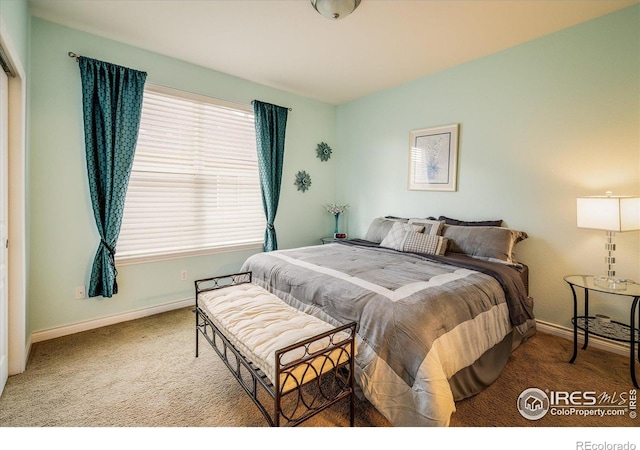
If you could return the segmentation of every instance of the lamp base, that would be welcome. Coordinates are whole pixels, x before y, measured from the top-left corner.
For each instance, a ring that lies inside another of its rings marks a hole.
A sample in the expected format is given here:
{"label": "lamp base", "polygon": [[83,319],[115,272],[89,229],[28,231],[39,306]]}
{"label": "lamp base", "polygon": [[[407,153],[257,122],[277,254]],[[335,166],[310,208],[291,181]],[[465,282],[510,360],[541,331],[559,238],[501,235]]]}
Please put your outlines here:
{"label": "lamp base", "polygon": [[617,291],[626,290],[627,286],[628,280],[624,279],[619,279],[606,276],[596,276],[594,282],[598,286]]}

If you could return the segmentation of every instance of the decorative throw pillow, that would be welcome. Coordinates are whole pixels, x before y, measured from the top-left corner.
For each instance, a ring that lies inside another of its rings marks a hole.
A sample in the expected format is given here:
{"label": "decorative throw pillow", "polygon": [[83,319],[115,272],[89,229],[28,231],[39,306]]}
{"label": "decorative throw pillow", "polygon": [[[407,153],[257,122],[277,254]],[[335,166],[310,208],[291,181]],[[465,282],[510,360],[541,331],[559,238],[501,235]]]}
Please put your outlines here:
{"label": "decorative throw pillow", "polygon": [[441,236],[427,234],[411,231],[407,233],[402,249],[403,252],[407,252],[434,255],[444,255],[447,248],[448,239]]}
{"label": "decorative throw pillow", "polygon": [[421,232],[424,228],[423,226],[409,225],[408,223],[400,222],[395,222],[385,238],[380,242],[380,246],[383,247],[390,248],[395,250],[402,251],[403,245],[405,240],[408,233],[412,231]]}
{"label": "decorative throw pillow", "polygon": [[384,239],[391,229],[394,224],[398,222],[403,223],[407,223],[409,219],[391,218],[387,218],[379,217],[374,219],[373,219],[364,238],[365,240],[377,243],[380,243]]}
{"label": "decorative throw pillow", "polygon": [[444,224],[444,222],[442,221],[427,219],[409,219],[409,224],[412,225],[423,226],[424,228],[423,233],[427,235],[440,235]]}
{"label": "decorative throw pillow", "polygon": [[490,226],[501,227],[503,222],[502,218],[498,220],[474,221],[463,221],[451,218],[444,216],[439,216],[438,220],[442,221],[446,224],[450,225],[465,226]]}
{"label": "decorative throw pillow", "polygon": [[501,227],[469,226],[463,226],[449,225],[445,224],[441,235],[449,240],[448,251],[510,264],[518,264],[514,257],[514,248],[517,243],[529,237],[525,232]]}

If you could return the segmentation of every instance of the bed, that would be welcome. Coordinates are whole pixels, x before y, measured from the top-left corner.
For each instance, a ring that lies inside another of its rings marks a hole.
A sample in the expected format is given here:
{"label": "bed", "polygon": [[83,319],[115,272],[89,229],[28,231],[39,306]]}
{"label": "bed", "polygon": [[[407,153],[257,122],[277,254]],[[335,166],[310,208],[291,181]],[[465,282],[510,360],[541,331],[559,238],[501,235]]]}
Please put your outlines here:
{"label": "bed", "polygon": [[255,254],[247,259],[241,270],[252,272],[254,281],[296,308],[337,325],[353,321],[358,323],[357,333],[356,380],[360,393],[382,413],[393,426],[448,426],[457,401],[472,396],[489,386],[501,373],[512,351],[535,332],[533,302],[528,293],[528,267],[514,259],[514,246],[527,237],[526,233],[504,227],[449,222],[437,219],[406,219],[382,217],[374,219],[363,239],[341,240],[334,243]]}

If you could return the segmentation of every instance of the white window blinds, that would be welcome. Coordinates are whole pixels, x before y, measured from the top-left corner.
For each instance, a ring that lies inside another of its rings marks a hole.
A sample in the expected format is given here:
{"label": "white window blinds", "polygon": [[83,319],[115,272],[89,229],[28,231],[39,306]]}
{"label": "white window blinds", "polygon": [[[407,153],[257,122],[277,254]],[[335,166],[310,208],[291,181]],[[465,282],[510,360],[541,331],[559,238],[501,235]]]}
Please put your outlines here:
{"label": "white window blinds", "polygon": [[139,134],[116,252],[118,263],[186,256],[217,251],[262,246],[266,222],[263,210],[259,180],[253,110],[192,94],[149,85],[145,89]]}

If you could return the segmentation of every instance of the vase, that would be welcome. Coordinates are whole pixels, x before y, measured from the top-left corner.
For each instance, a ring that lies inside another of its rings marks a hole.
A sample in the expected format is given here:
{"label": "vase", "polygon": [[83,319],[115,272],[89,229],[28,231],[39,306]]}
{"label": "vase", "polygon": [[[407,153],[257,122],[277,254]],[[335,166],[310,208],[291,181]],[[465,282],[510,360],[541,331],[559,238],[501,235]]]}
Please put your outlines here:
{"label": "vase", "polygon": [[334,232],[334,236],[339,233],[338,224],[340,213],[336,213],[338,214],[334,214],[335,222]]}

